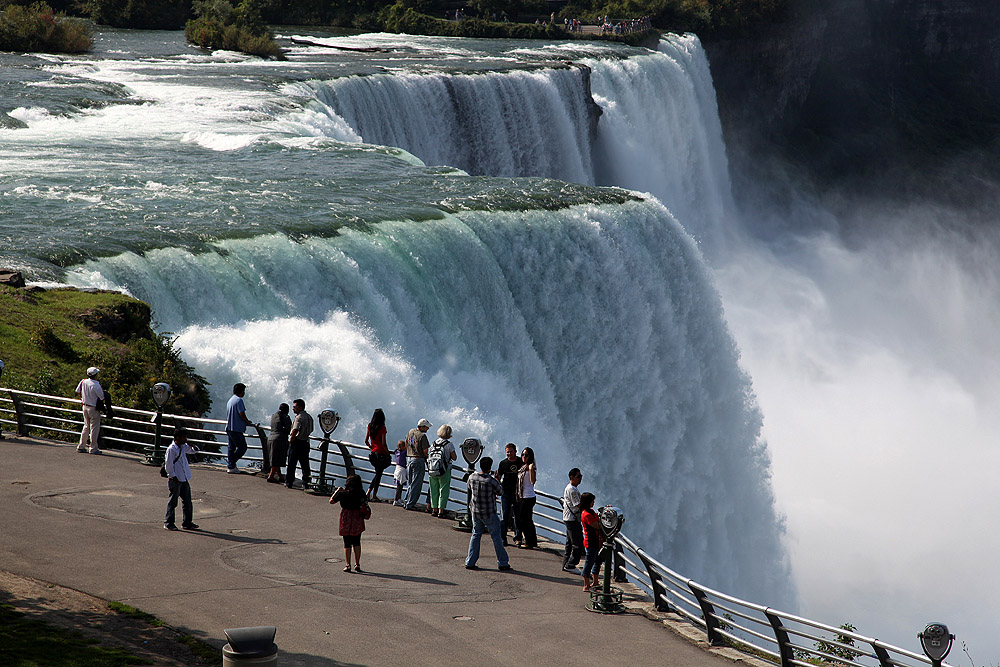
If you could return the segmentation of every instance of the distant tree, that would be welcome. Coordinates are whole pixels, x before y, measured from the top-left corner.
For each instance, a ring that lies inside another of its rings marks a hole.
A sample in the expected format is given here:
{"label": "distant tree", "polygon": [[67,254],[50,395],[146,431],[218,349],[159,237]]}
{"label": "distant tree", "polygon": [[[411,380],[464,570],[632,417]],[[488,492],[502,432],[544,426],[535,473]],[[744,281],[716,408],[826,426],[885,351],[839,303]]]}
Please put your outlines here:
{"label": "distant tree", "polygon": [[[36,2],[28,6],[11,4],[6,6],[0,18],[0,51],[33,52],[53,52],[72,53],[89,51],[92,45],[91,27],[85,21],[58,14],[45,2]],[[56,344],[52,337],[46,337],[45,342]]]}
{"label": "distant tree", "polygon": [[243,0],[235,6],[228,0],[195,0],[194,9],[197,17],[185,25],[185,36],[188,41],[203,48],[232,50],[264,57],[282,58],[282,52],[275,42],[272,32],[263,19],[264,6],[261,0]]}
{"label": "distant tree", "polygon": [[82,0],[81,5],[84,12],[97,23],[115,27],[141,29],[180,29],[191,16],[192,7],[191,0]]}

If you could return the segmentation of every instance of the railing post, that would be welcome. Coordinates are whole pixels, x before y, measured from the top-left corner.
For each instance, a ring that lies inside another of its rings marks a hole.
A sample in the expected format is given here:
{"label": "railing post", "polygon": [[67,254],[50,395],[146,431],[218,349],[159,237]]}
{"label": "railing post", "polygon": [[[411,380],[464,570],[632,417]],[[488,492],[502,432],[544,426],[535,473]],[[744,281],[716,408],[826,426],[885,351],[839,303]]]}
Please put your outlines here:
{"label": "railing post", "polygon": [[646,569],[653,591],[653,597],[654,609],[659,612],[669,612],[673,611],[669,603],[664,599],[666,595],[666,587],[660,574],[654,567],[651,560],[639,549],[635,552],[642,562]]}
{"label": "railing post", "polygon": [[17,423],[17,434],[22,437],[28,437],[28,426],[23,406],[19,398],[13,390],[9,390],[9,394],[14,405],[15,415]]}
{"label": "railing post", "polygon": [[[268,450],[266,448],[267,438],[263,428],[258,423],[253,425],[260,443],[262,452],[262,472],[266,477],[269,473],[269,469],[264,469],[263,462],[263,453]],[[270,456],[269,455],[267,463],[271,466],[269,467],[274,467],[273,461],[270,460]]]}
{"label": "railing post", "polygon": [[874,652],[880,663],[881,667],[893,667],[894,664],[887,650],[875,642],[871,642]]}
{"label": "railing post", "polygon": [[784,628],[780,618],[768,608],[764,613],[772,627],[778,645],[781,662],[782,667],[793,667],[794,653],[788,633]]}
{"label": "railing post", "polygon": [[344,462],[345,470],[345,475],[348,476],[355,474],[355,470],[351,455],[346,446],[343,442],[338,440],[333,442],[338,446]]}
{"label": "railing post", "polygon": [[693,583],[689,581],[688,585],[700,605],[706,625],[706,632],[709,643],[715,646],[723,645],[726,643],[724,638],[719,632],[719,622],[715,615],[714,607],[708,599],[707,594]]}

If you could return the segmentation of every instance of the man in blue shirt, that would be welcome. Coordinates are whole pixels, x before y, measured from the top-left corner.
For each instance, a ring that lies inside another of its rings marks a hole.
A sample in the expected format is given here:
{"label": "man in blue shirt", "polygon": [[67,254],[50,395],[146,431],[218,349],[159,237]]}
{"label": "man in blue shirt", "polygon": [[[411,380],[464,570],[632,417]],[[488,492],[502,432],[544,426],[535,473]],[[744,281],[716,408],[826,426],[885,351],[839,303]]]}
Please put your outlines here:
{"label": "man in blue shirt", "polygon": [[473,528],[465,565],[466,569],[475,570],[480,551],[480,545],[483,532],[489,531],[493,542],[499,570],[504,571],[511,569],[507,552],[502,543],[499,518],[496,511],[496,499],[504,493],[501,484],[490,472],[493,461],[491,457],[483,457],[480,461],[480,472],[472,474],[467,482],[471,490],[469,509],[473,522]]}
{"label": "man in blue shirt", "polygon": [[228,437],[227,460],[229,474],[238,474],[237,463],[247,450],[245,432],[248,425],[257,426],[246,417],[244,399],[246,386],[241,383],[236,383],[233,388],[233,395],[227,403],[227,419],[226,432]]}

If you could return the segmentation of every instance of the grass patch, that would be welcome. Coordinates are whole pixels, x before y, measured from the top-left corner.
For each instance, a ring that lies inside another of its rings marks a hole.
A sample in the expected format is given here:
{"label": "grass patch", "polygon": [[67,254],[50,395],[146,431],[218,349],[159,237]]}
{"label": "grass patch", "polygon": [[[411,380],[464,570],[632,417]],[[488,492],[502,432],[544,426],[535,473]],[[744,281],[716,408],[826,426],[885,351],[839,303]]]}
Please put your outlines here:
{"label": "grass patch", "polygon": [[202,415],[211,407],[206,380],[181,358],[170,334],[157,334],[151,326],[149,305],[120,293],[66,289],[37,290],[0,286],[0,341],[4,341],[1,354],[6,366],[0,385],[49,395],[72,396],[88,365],[101,368],[100,382],[111,394],[115,405],[143,409],[155,409],[149,388],[156,382],[167,382],[175,391],[166,409],[186,415]]}
{"label": "grass patch", "polygon": [[29,619],[9,605],[0,605],[0,663],[6,667],[123,667],[131,665],[146,665],[154,663],[116,647],[99,646],[96,640],[87,639],[79,633],[50,626],[40,621]]}
{"label": "grass patch", "polygon": [[165,625],[161,620],[150,614],[142,611],[130,605],[116,601],[112,601],[108,603],[108,608],[117,613],[123,616],[143,621],[149,625],[155,627],[162,627]]}

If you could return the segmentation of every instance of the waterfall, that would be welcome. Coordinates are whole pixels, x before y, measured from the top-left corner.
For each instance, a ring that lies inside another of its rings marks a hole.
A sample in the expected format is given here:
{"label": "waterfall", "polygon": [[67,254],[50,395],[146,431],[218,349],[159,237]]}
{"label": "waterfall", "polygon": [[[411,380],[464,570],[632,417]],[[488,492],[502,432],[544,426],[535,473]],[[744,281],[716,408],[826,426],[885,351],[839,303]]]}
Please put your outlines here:
{"label": "waterfall", "polygon": [[176,327],[185,356],[216,383],[218,402],[225,398],[223,389],[242,378],[256,420],[273,410],[276,399],[303,396],[317,410],[332,406],[344,416],[343,437],[359,439],[372,408],[382,405],[390,420],[390,437],[399,437],[421,417],[451,423],[459,437],[480,436],[496,456],[508,440],[533,447],[541,464],[541,487],[559,492],[571,465],[583,467],[600,502],[614,502],[629,513],[628,533],[679,570],[715,586],[755,598],[788,602],[790,587],[768,480],[768,456],[758,436],[762,421],[722,315],[721,304],[696,246],[665,208],[655,201],[612,205],[578,205],[560,211],[464,212],[432,220],[383,222],[364,232],[343,228],[336,237],[292,240],[281,234],[215,242],[209,252],[163,249],[90,261],[72,273],[74,283],[122,288],[149,302],[165,327]]}

